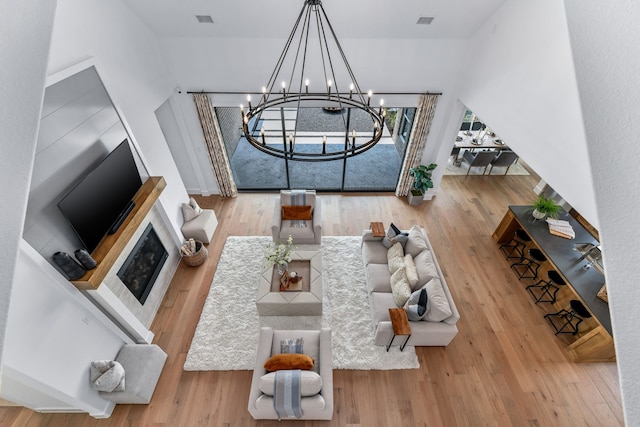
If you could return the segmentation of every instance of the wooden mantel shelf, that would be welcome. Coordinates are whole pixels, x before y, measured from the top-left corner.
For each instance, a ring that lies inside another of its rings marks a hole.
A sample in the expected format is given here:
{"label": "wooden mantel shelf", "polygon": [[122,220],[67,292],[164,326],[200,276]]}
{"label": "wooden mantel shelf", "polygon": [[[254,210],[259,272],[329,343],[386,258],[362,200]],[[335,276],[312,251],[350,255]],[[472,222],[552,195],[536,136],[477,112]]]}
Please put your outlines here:
{"label": "wooden mantel shelf", "polygon": [[166,183],[163,177],[149,177],[136,194],[133,200],[136,205],[115,234],[106,236],[92,253],[92,257],[97,261],[97,268],[88,271],[85,275],[79,279],[71,282],[79,289],[84,290],[90,290],[97,289],[103,281],[110,270],[114,266],[115,262],[147,215],[166,186]]}

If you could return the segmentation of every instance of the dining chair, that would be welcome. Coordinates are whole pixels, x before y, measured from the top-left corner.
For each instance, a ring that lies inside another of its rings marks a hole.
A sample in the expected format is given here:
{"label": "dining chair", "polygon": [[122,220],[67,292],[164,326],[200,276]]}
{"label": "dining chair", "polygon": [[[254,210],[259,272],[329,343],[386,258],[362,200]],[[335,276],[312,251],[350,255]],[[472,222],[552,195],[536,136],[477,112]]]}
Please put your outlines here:
{"label": "dining chair", "polygon": [[490,150],[480,151],[473,153],[468,150],[463,153],[463,162],[466,161],[469,165],[466,176],[467,177],[472,167],[484,167],[483,174],[484,175],[488,166],[495,157],[497,152]]}
{"label": "dining chair", "polygon": [[490,176],[493,169],[495,166],[501,167],[506,167],[504,175],[506,175],[511,165],[513,165],[519,158],[517,154],[511,150],[504,149],[490,162],[490,168],[488,173]]}

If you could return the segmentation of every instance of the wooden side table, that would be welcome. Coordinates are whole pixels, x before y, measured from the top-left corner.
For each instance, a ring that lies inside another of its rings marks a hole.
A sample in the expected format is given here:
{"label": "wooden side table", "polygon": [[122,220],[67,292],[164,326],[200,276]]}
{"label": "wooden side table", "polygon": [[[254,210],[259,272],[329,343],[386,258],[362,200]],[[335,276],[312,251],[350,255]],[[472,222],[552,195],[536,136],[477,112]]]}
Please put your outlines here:
{"label": "wooden side table", "polygon": [[404,342],[400,347],[400,351],[403,351],[407,344],[411,336],[412,331],[410,326],[406,312],[403,308],[389,308],[389,312],[392,324],[393,332],[394,333],[386,348],[387,352],[388,352],[396,336],[401,335],[406,335],[407,337]]}
{"label": "wooden side table", "polygon": [[382,222],[370,222],[370,227],[372,231],[372,235],[375,237],[384,237],[385,235],[385,231],[384,226]]}

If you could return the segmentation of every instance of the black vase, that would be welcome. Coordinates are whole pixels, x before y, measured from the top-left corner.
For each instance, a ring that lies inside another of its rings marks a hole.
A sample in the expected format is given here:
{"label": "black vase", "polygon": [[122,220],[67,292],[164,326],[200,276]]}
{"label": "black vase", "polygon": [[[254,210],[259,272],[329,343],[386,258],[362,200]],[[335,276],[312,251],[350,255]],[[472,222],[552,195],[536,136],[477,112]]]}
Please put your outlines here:
{"label": "black vase", "polygon": [[76,280],[82,277],[86,272],[85,268],[80,265],[68,254],[64,252],[56,252],[52,257],[54,262],[62,271],[68,280]]}
{"label": "black vase", "polygon": [[87,250],[83,249],[78,249],[73,253],[82,266],[87,270],[94,269],[97,265],[97,263],[88,252]]}

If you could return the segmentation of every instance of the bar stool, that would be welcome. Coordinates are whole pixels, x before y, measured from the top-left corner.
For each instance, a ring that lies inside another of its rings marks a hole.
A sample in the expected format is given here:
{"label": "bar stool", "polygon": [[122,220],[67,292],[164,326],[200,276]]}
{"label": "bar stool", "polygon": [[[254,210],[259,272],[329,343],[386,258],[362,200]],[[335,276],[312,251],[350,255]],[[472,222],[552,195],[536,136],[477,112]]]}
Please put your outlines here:
{"label": "bar stool", "polygon": [[[570,333],[574,335],[578,333],[579,325],[584,319],[592,317],[592,316],[580,300],[571,300],[569,304],[570,306],[570,310],[563,309],[556,313],[549,313],[543,317],[547,318],[556,332],[555,335],[562,333]],[[558,327],[552,318],[564,319],[564,323]],[[572,322],[577,319],[575,324]],[[565,330],[566,327],[570,330]]]}
{"label": "bar stool", "polygon": [[[530,236],[523,230],[519,229],[515,231],[514,235],[510,241],[503,244],[498,248],[504,253],[506,259],[515,258],[522,260],[524,256],[524,250],[528,241],[529,243],[531,240]],[[514,252],[517,254],[514,256]]]}
{"label": "bar stool", "polygon": [[542,252],[538,249],[533,248],[528,250],[528,256],[523,257],[521,260],[512,264],[511,267],[518,275],[520,279],[536,279],[538,276],[538,270],[540,266],[540,263],[546,261],[546,258]]}
{"label": "bar stool", "polygon": [[[534,299],[536,304],[540,302],[544,302],[555,303],[556,299],[556,295],[559,290],[559,286],[563,286],[567,284],[562,278],[557,271],[553,270],[547,271],[548,280],[541,279],[534,284],[527,286],[526,288]],[[540,294],[536,295],[539,290]]]}

